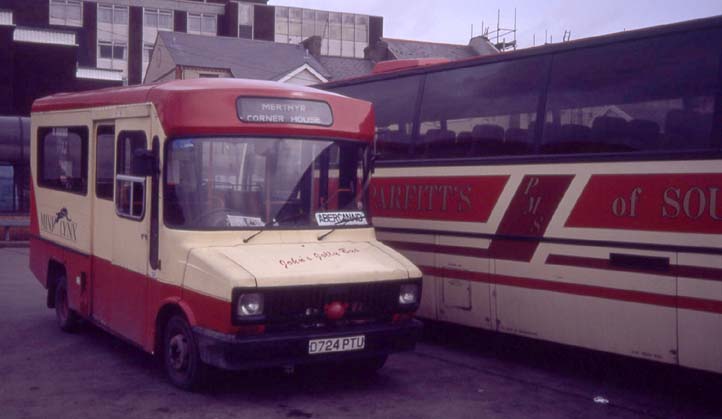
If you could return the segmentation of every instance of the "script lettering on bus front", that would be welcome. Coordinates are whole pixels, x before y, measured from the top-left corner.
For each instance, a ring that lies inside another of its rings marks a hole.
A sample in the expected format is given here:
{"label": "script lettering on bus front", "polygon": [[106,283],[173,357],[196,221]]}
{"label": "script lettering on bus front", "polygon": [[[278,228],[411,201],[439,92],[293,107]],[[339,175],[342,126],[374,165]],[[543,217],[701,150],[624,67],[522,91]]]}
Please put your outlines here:
{"label": "script lettering on bus front", "polygon": [[330,259],[338,258],[347,255],[357,254],[361,252],[358,248],[349,248],[341,247],[333,250],[325,250],[304,255],[300,255],[283,259],[279,259],[278,262],[284,269],[289,269],[291,267],[316,262],[324,262]]}
{"label": "script lettering on bus front", "polygon": [[72,241],[77,241],[77,230],[78,224],[70,219],[69,212],[65,207],[55,214],[51,214],[40,212],[40,226],[41,230],[48,233],[61,238]]}

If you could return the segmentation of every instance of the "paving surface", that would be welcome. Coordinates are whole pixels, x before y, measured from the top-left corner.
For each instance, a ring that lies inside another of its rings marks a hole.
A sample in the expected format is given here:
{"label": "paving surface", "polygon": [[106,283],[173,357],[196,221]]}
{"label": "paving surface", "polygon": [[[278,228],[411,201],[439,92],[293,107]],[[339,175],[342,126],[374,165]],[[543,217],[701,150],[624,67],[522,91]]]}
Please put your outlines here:
{"label": "paving surface", "polygon": [[[77,334],[65,334],[56,327],[54,313],[45,307],[45,292],[27,268],[28,249],[0,248],[0,418],[267,418],[588,418],[592,417],[618,418],[657,417],[682,418],[722,417],[722,376],[516,338],[511,338],[464,328],[432,324],[417,352],[395,355],[377,375],[369,377],[352,376],[340,369],[298,372],[290,375],[274,370],[232,374],[216,373],[210,388],[203,393],[185,393],[168,384],[153,357],[89,325]],[[609,403],[594,403],[594,397],[600,397]]]}

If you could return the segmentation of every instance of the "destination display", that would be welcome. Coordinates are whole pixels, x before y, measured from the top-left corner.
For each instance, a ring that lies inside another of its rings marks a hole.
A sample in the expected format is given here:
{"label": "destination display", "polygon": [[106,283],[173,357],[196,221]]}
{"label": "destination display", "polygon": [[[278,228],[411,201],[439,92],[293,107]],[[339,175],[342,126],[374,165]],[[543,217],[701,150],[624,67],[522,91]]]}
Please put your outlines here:
{"label": "destination display", "polygon": [[237,110],[239,119],[244,122],[253,123],[265,123],[286,124],[291,123],[296,124],[330,126],[333,122],[333,117],[331,109],[328,103],[317,101],[275,98],[242,97],[237,99]]}
{"label": "destination display", "polygon": [[363,211],[343,211],[341,212],[319,212],[315,214],[317,225],[324,227],[328,226],[351,225],[369,225],[365,215]]}

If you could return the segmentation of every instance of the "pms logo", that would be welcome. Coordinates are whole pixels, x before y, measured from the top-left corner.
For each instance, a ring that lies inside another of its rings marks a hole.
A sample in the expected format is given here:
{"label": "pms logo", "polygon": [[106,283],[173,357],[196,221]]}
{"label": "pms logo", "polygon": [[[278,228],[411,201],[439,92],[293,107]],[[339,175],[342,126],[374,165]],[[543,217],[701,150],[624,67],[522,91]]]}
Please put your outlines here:
{"label": "pms logo", "polygon": [[68,240],[77,241],[77,223],[72,221],[69,215],[69,211],[65,207],[53,215],[41,212],[40,215],[40,222],[41,230],[58,237]]}

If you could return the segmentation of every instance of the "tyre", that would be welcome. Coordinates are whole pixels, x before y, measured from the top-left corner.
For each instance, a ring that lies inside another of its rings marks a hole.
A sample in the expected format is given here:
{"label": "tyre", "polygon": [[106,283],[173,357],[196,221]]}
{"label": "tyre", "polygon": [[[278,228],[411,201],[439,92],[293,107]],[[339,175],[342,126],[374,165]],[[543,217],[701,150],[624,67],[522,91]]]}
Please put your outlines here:
{"label": "tyre", "polygon": [[76,331],[79,325],[80,319],[76,312],[70,309],[68,301],[67,282],[65,275],[58,277],[55,290],[54,301],[57,322],[60,329],[66,332],[72,332]]}
{"label": "tyre", "polygon": [[198,390],[203,386],[205,379],[207,366],[200,360],[198,346],[190,327],[185,318],[179,315],[175,315],[169,319],[166,325],[164,333],[163,360],[165,371],[171,383],[180,388],[186,390]]}

